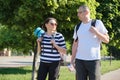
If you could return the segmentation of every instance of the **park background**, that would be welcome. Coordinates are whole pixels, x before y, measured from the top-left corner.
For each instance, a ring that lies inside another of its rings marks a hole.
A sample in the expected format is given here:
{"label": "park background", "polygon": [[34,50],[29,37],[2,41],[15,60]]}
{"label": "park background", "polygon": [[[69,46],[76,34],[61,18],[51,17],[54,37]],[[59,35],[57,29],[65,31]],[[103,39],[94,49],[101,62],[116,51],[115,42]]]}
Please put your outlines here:
{"label": "park background", "polygon": [[[98,19],[102,20],[109,32],[110,40],[109,44],[104,44],[103,42],[101,49],[101,56],[107,57],[110,58],[107,56],[112,56],[112,57],[115,61],[114,60],[111,67],[108,61],[106,64],[106,61],[102,61],[102,72],[103,73],[120,68],[119,64],[120,54],[120,4],[120,0],[0,0],[0,56],[27,56],[34,55],[36,52],[36,41],[37,37],[35,37],[33,33],[36,28],[40,26],[41,27],[45,19],[49,17],[53,17],[57,19],[58,23],[58,27],[57,31],[62,33],[64,36],[66,41],[67,49],[67,55],[71,55],[71,48],[73,39],[72,38],[75,25],[79,23],[79,20],[77,16],[77,9],[78,9],[80,5],[85,4],[89,6],[91,11],[91,18],[94,19]],[[0,80],[21,80],[21,76],[24,80],[29,80],[31,75],[31,67],[21,67],[19,68],[10,68],[4,69],[0,68]],[[73,73],[69,73],[66,67],[62,67],[61,71],[61,75],[60,79],[63,80],[68,80],[72,79],[73,80]],[[114,67],[113,68],[115,69],[108,69],[110,68]],[[65,78],[62,78],[64,74]],[[65,75],[69,75],[68,77]]]}
{"label": "park background", "polygon": [[0,0],[0,49],[1,51],[5,49],[9,52],[10,50],[11,54],[9,55],[28,55],[31,53],[35,52],[36,45],[36,41],[37,37],[35,37],[33,33],[36,28],[40,26],[41,27],[45,19],[49,17],[55,17],[58,21],[58,27],[57,31],[62,33],[64,36],[66,41],[67,47],[67,54],[71,54],[71,46],[73,39],[72,39],[74,28],[74,27],[79,21],[77,17],[77,10],[81,4],[85,4],[89,6],[91,11],[91,18],[94,19],[98,19],[102,20],[107,29],[108,29],[110,38],[110,43],[108,44],[102,44],[101,56],[102,55],[107,56],[111,55],[115,57],[116,59],[120,59],[120,13],[120,1],[118,0],[72,0]]}

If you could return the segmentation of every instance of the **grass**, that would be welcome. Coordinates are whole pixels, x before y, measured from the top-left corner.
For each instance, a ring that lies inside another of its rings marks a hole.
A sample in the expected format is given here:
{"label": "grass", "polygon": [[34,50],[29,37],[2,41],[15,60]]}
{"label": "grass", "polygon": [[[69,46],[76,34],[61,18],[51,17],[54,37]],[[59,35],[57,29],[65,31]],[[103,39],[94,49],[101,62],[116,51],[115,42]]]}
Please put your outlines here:
{"label": "grass", "polygon": [[112,59],[111,64],[110,66],[110,61],[108,60],[109,61],[105,60],[107,61],[102,61],[101,64],[101,73],[104,74],[106,73],[117,69],[120,68],[120,60],[113,60]]}
{"label": "grass", "polygon": [[[31,78],[32,72],[31,74],[32,70],[32,67],[20,67],[18,68],[0,68],[0,80],[31,80]],[[110,66],[110,61],[102,61],[101,64],[101,73],[103,74],[110,71],[115,70],[119,68],[120,68],[120,61],[118,60],[113,60]],[[60,73],[60,75],[59,80],[75,80],[74,73],[70,72],[69,71],[66,66],[61,66]]]}

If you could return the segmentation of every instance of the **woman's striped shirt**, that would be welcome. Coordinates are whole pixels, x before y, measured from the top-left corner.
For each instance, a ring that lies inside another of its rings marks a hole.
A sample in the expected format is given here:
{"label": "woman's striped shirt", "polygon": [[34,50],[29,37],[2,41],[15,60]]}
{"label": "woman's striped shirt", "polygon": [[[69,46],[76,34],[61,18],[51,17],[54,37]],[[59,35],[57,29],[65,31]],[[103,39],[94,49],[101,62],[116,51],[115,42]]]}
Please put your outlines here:
{"label": "woman's striped shirt", "polygon": [[55,47],[54,48],[51,42],[51,39],[55,38],[54,39],[56,44],[61,47],[66,48],[66,46],[64,38],[62,34],[57,32],[52,36],[50,36],[46,34],[43,35],[43,38],[41,44],[41,52],[40,61],[43,62],[49,63],[57,61],[60,61],[61,59],[60,54]]}

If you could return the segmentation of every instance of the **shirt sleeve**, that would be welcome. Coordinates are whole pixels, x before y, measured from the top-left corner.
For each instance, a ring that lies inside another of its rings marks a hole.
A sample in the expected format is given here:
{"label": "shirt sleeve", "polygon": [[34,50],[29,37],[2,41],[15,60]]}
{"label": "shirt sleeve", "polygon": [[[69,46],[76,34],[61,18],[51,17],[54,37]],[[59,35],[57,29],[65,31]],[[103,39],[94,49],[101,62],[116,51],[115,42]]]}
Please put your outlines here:
{"label": "shirt sleeve", "polygon": [[60,34],[59,39],[59,46],[65,48],[66,50],[66,45],[64,37],[62,34]]}
{"label": "shirt sleeve", "polygon": [[103,34],[109,33],[108,32],[108,31],[101,20],[97,20],[96,23],[96,27],[99,31],[100,32]]}
{"label": "shirt sleeve", "polygon": [[76,27],[75,25],[73,36],[74,41],[77,37],[76,28]]}

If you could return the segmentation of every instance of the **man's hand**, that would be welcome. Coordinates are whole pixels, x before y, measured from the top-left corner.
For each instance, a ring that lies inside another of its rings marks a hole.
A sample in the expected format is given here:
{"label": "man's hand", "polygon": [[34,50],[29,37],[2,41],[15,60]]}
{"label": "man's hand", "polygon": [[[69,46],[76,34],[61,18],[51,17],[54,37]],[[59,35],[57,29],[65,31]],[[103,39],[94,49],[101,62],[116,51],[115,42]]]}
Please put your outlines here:
{"label": "man's hand", "polygon": [[97,37],[105,43],[108,43],[109,41],[109,35],[107,33],[105,34],[100,33],[97,29],[98,28],[96,28],[92,26],[89,30],[91,32],[95,34],[96,36],[97,34]]}
{"label": "man's hand", "polygon": [[94,26],[90,26],[92,27],[88,30],[91,32],[97,35],[98,33],[97,27],[96,29]]}

